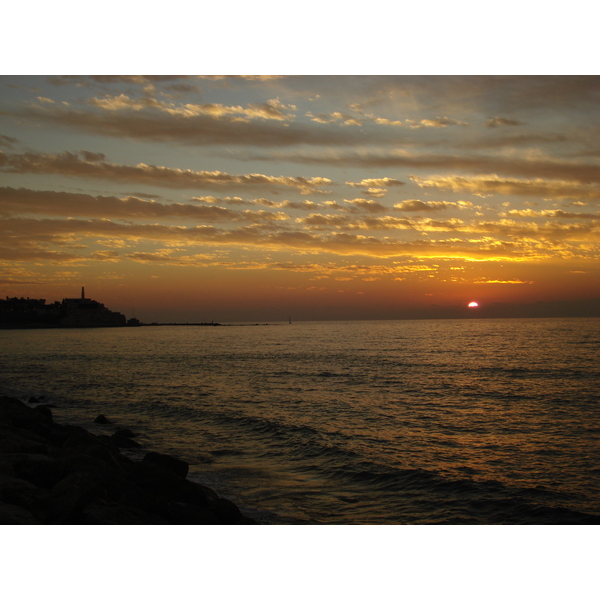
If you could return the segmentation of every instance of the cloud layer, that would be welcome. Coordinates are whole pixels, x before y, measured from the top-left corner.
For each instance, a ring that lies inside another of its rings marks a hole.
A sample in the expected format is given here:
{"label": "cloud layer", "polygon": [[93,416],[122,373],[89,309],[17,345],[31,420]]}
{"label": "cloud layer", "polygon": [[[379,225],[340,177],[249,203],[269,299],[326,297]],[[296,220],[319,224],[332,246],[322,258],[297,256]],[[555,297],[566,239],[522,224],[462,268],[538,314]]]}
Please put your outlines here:
{"label": "cloud layer", "polygon": [[600,282],[600,152],[598,112],[600,81],[598,77],[166,77],[109,76],[1,78],[0,123],[0,277],[6,293],[19,293],[15,282],[44,285],[90,276],[118,281],[126,277],[177,277],[171,273],[196,269],[217,289],[232,271],[254,273],[257,288],[266,288],[279,277],[290,278],[309,289],[353,290],[367,295],[376,283],[410,292],[417,281],[424,293],[456,296],[463,285],[502,291],[506,294],[563,294],[566,286],[548,282],[578,275],[578,293],[590,294]]}

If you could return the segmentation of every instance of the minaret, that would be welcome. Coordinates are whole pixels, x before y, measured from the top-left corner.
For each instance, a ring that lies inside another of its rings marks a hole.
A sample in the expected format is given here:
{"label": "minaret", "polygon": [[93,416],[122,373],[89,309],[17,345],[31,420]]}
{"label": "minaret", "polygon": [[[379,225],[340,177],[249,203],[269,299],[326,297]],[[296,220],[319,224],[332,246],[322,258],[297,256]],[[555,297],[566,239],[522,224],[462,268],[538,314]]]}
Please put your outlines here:
{"label": "minaret", "polygon": [[82,300],[85,299],[84,288],[82,285],[81,298]]}

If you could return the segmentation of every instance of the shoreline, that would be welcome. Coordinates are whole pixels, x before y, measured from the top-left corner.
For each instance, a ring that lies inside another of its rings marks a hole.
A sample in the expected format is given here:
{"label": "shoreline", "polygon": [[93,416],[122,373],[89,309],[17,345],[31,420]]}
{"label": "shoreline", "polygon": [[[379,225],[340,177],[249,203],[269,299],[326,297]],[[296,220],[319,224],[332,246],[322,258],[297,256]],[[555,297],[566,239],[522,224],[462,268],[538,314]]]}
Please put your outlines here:
{"label": "shoreline", "polygon": [[[187,478],[189,468],[186,462],[169,455],[147,450],[141,461],[134,461],[121,453],[121,448],[139,448],[134,433],[127,429],[118,430],[112,435],[94,435],[82,427],[55,423],[50,405],[39,403],[32,407],[11,396],[0,396],[0,525],[238,525],[259,524],[255,520],[243,515],[235,504],[208,488]],[[102,414],[95,421],[101,422]]]}

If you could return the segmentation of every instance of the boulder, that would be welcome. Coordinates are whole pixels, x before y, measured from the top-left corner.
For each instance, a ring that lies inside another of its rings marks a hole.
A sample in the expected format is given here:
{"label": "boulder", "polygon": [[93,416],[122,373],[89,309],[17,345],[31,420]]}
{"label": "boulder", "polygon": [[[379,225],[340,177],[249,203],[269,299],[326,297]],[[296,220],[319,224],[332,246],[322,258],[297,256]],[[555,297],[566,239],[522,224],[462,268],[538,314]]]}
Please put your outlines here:
{"label": "boulder", "polygon": [[44,504],[44,522],[51,524],[82,524],[82,510],[87,504],[104,496],[104,490],[102,477],[98,477],[96,473],[92,474],[86,473],[71,473],[53,487],[48,498]]}
{"label": "boulder", "polygon": [[106,418],[104,414],[100,414],[94,419],[94,423],[101,424],[110,424],[111,422],[110,420]]}
{"label": "boulder", "polygon": [[208,508],[184,502],[173,502],[168,505],[167,512],[169,518],[169,522],[176,525],[220,525],[222,523],[217,514]]}
{"label": "boulder", "polygon": [[81,427],[69,425],[61,425],[55,424],[48,438],[48,442],[58,447],[69,447],[74,448],[79,445],[100,444],[99,440],[93,435]]}
{"label": "boulder", "polygon": [[53,423],[53,415],[51,410],[49,406],[44,404],[39,405],[35,406],[34,411],[42,415],[46,423]]}
{"label": "boulder", "polygon": [[236,505],[226,498],[219,498],[217,501],[211,504],[211,508],[217,515],[222,524],[233,525],[238,524],[243,518],[241,513]]}
{"label": "boulder", "polygon": [[158,515],[150,513],[140,509],[122,504],[113,502],[105,502],[99,501],[90,504],[83,509],[82,514],[82,523],[88,525],[166,525],[171,524],[168,520]]}
{"label": "boulder", "polygon": [[130,438],[137,437],[139,434],[133,432],[129,429],[127,428],[119,428],[115,431],[114,435],[117,436]]}
{"label": "boulder", "polygon": [[13,428],[0,427],[0,452],[4,454],[29,453],[48,454],[48,449],[42,437],[31,434],[25,430],[17,430]]}
{"label": "boulder", "polygon": [[25,480],[6,475],[0,475],[0,502],[23,507],[33,513],[37,505],[47,499],[48,495],[48,491],[42,488],[40,488]]}
{"label": "boulder", "polygon": [[142,462],[149,462],[161,466],[184,479],[186,478],[189,470],[189,466],[188,463],[180,459],[167,455],[152,451],[145,454]]}
{"label": "boulder", "polygon": [[38,412],[25,405],[24,403],[16,399],[7,397],[0,397],[0,422],[10,426],[19,427],[25,427],[28,423],[44,420],[43,416]]}
{"label": "boulder", "polygon": [[145,491],[161,497],[166,497],[174,499],[178,499],[185,492],[187,480],[183,479],[164,466],[147,461],[133,462],[129,465],[127,470],[133,483],[141,488]]}
{"label": "boulder", "polygon": [[120,434],[116,433],[111,436],[111,441],[114,446],[118,448],[136,448],[141,447],[141,444],[130,438],[126,436],[118,435]]}
{"label": "boulder", "polygon": [[29,482],[39,487],[46,488],[52,488],[61,479],[62,475],[58,463],[50,457],[42,454],[21,453],[17,454],[7,454],[3,455],[11,462],[14,476]]}
{"label": "boulder", "polygon": [[36,404],[35,409],[18,400],[0,396],[0,524],[240,524],[252,522],[242,516],[234,504],[220,497],[212,490],[187,479],[189,467],[185,461],[159,452],[148,452],[140,462],[133,461],[119,452],[119,447],[140,447],[131,437],[136,435],[127,429],[120,429],[111,436],[96,436],[81,427],[54,423],[49,406]]}
{"label": "boulder", "polygon": [[22,507],[2,502],[0,502],[0,525],[34,525],[39,524],[37,520],[31,512]]}

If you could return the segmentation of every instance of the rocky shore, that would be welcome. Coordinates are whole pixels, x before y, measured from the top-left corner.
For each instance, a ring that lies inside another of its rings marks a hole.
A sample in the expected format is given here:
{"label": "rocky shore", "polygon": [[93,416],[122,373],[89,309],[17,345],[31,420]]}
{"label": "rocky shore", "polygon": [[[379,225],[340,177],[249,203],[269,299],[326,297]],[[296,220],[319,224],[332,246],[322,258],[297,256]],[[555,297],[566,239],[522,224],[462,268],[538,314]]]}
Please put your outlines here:
{"label": "rocky shore", "polygon": [[147,452],[141,461],[133,461],[121,453],[120,449],[137,445],[130,430],[118,430],[112,435],[93,435],[83,428],[54,422],[51,407],[39,403],[33,408],[14,398],[0,397],[0,524],[35,525],[192,525],[257,524],[254,520],[243,516],[233,502],[219,496],[212,490],[187,479],[188,464],[178,458],[155,452]]}

